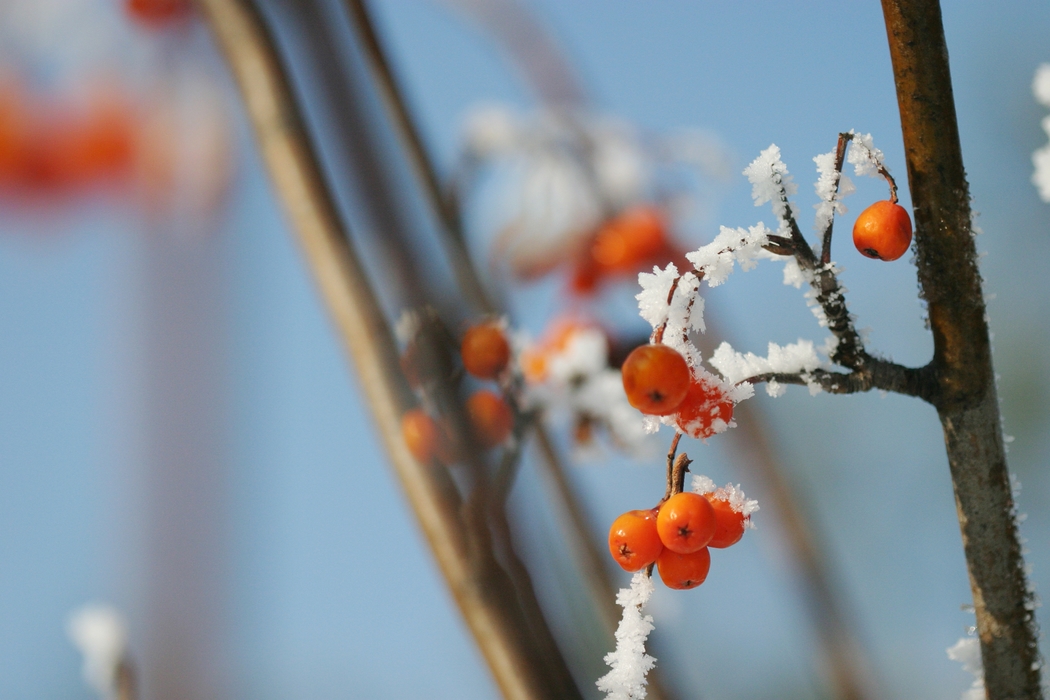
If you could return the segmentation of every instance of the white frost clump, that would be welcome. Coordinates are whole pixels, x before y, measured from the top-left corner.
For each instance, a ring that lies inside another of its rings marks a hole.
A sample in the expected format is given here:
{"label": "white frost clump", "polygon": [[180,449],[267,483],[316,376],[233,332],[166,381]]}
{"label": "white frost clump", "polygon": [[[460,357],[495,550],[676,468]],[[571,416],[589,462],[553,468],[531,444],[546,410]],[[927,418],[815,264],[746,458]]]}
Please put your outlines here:
{"label": "white frost clump", "polygon": [[785,198],[790,197],[797,193],[797,187],[787,169],[786,165],[780,159],[780,149],[774,143],[768,148],[761,152],[758,158],[748,165],[743,172],[752,185],[752,197],[756,207],[770,201],[779,221],[785,222],[788,212]]}
{"label": "white frost clump", "polygon": [[656,659],[645,653],[645,642],[649,634],[654,628],[652,615],[642,615],[642,609],[653,593],[654,585],[650,577],[642,570],[633,575],[630,588],[619,589],[616,603],[624,608],[623,615],[615,635],[617,643],[616,650],[606,655],[603,660],[612,670],[596,682],[598,690],[606,693],[606,700],[640,700],[646,697],[646,673],[654,667]]}
{"label": "white frost clump", "polygon": [[815,191],[821,201],[815,205],[816,211],[815,228],[818,234],[822,234],[830,226],[835,214],[845,214],[848,210],[840,201],[846,196],[854,192],[855,188],[850,180],[835,169],[836,151],[831,152],[814,157],[819,176],[815,186]]}
{"label": "white frost clump", "polygon": [[[1046,202],[1050,202],[1050,142],[1032,153],[1032,160],[1035,168],[1032,178],[1032,183],[1038,188],[1040,198]],[[1042,105],[1050,108],[1050,63],[1044,63],[1037,68],[1032,85],[1033,93],[1037,101]],[[1050,138],[1050,115],[1043,118],[1041,125]]]}
{"label": "white frost clump", "polygon": [[757,259],[771,256],[763,247],[768,241],[769,229],[762,223],[748,228],[731,228],[722,226],[719,233],[712,241],[693,252],[686,254],[686,258],[692,263],[697,271],[702,274],[710,287],[717,286],[725,282],[737,262],[744,271],[752,269],[757,263]]}
{"label": "white frost clump", "polygon": [[[799,338],[798,342],[780,346],[772,342],[768,343],[768,357],[761,357],[749,352],[745,354],[737,352],[725,341],[715,351],[709,362],[730,382],[736,383],[754,376],[771,373],[793,374],[798,373],[810,373],[822,367],[823,363],[817,353],[812,341]],[[776,395],[774,387],[766,387],[772,397]]]}
{"label": "white frost clump", "polygon": [[464,127],[464,138],[467,148],[478,156],[487,157],[512,151],[517,147],[521,138],[520,132],[521,128],[515,114],[504,106],[492,104],[475,106],[466,117]]}
{"label": "white frost clump", "polygon": [[975,637],[963,637],[954,645],[947,649],[947,655],[951,660],[959,662],[963,665],[964,670],[974,675],[974,680],[972,686],[961,694],[961,700],[985,700],[986,696],[979,638]]}
{"label": "white frost clump", "polygon": [[704,475],[693,475],[691,485],[693,492],[702,495],[709,493],[714,493],[716,499],[727,501],[734,512],[743,514],[746,527],[751,529],[755,527],[751,520],[751,515],[761,509],[756,499],[748,499],[739,485],[727,484],[723,487],[717,489],[712,479]]}
{"label": "white frost clump", "polygon": [[84,680],[100,697],[108,700],[116,698],[117,688],[116,678],[118,668],[126,653],[127,641],[127,629],[123,617],[111,606],[93,604],[77,609],[70,617],[67,624],[67,633],[73,644],[77,646],[83,657],[82,673]]}
{"label": "white frost clump", "polygon": [[854,166],[855,175],[859,177],[864,176],[876,177],[880,175],[879,168],[884,168],[884,156],[882,151],[874,146],[871,134],[861,134],[855,131],[851,130],[853,138],[847,154],[847,161]]}

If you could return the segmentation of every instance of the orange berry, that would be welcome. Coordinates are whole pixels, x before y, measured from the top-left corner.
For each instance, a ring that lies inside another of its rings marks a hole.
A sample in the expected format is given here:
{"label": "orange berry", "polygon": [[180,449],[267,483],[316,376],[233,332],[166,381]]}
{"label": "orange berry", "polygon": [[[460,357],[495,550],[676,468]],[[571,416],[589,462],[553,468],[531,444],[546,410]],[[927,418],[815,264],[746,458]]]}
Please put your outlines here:
{"label": "orange berry", "polygon": [[612,524],[609,534],[609,548],[613,558],[626,571],[635,572],[653,563],[664,549],[656,529],[656,517],[652,510],[633,510],[620,515]]}
{"label": "orange berry", "polygon": [[651,344],[638,347],[629,354],[621,368],[623,384],[629,403],[643,413],[655,415],[665,415],[673,413],[686,396],[690,383],[690,371],[684,357],[674,349],[662,344]]}
{"label": "orange berry", "polygon": [[725,548],[737,543],[743,536],[745,528],[745,518],[743,513],[734,511],[728,500],[716,497],[714,493],[703,494],[712,506],[714,510],[716,525],[714,534],[707,547]]}
{"label": "orange berry", "polygon": [[439,450],[442,440],[441,430],[435,421],[426,412],[419,408],[415,408],[408,411],[402,416],[401,425],[402,435],[409,450],[420,463],[429,463],[433,462]]}
{"label": "orange berry", "polygon": [[900,258],[909,248],[912,237],[912,223],[906,210],[898,204],[885,200],[875,202],[858,216],[853,229],[853,239],[857,250],[867,257],[890,261]]}
{"label": "orange berry", "polygon": [[510,358],[510,346],[504,333],[498,324],[490,322],[476,325],[468,329],[463,337],[461,345],[461,355],[464,366],[471,375],[483,379],[496,379],[508,365]]}
{"label": "orange berry", "polygon": [[703,583],[708,574],[710,566],[710,553],[706,546],[694,552],[682,554],[665,548],[656,561],[658,571],[661,579],[668,588],[683,590],[694,588]]}
{"label": "orange berry", "polygon": [[733,417],[734,404],[713,381],[693,378],[690,382],[686,396],[678,407],[675,416],[675,421],[678,427],[684,434],[697,439],[704,439],[716,433],[723,423],[728,424]]}
{"label": "orange berry", "polygon": [[706,546],[715,533],[716,524],[714,510],[706,498],[695,493],[683,492],[673,496],[661,505],[657,517],[657,531],[664,546],[672,551],[684,554],[696,551]]}
{"label": "orange berry", "polygon": [[466,402],[466,408],[478,445],[486,449],[493,447],[505,441],[510,434],[513,427],[514,419],[513,413],[505,401],[497,394],[488,390],[480,390],[471,395]]}
{"label": "orange berry", "polygon": [[191,7],[189,0],[125,0],[125,10],[134,19],[151,26],[159,26],[182,18],[189,14]]}

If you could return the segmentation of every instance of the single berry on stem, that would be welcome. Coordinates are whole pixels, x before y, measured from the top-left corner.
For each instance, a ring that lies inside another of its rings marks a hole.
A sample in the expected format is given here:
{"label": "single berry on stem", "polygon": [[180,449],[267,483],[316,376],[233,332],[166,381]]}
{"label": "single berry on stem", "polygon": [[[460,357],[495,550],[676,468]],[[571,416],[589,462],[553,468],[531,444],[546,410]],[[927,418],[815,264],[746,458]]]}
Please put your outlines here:
{"label": "single berry on stem", "polygon": [[486,449],[494,447],[507,439],[512,431],[514,420],[513,412],[506,402],[497,394],[488,390],[479,390],[470,396],[466,403],[466,409],[475,438],[479,446]]}
{"label": "single berry on stem", "polygon": [[684,554],[694,552],[706,546],[715,533],[716,524],[714,510],[706,498],[695,493],[683,492],[672,496],[660,506],[657,518],[657,529],[660,539],[666,548],[672,551]]}
{"label": "single berry on stem", "polygon": [[888,200],[876,201],[858,216],[853,229],[853,239],[857,250],[867,257],[890,261],[897,260],[907,252],[912,239],[912,223],[907,211],[897,203]]}
{"label": "single berry on stem", "polygon": [[683,554],[665,548],[656,561],[657,568],[661,579],[668,588],[683,590],[695,588],[704,582],[708,574],[710,566],[710,553],[706,546],[694,552]]}
{"label": "single berry on stem", "polygon": [[742,512],[735,511],[727,499],[716,497],[715,493],[703,494],[712,506],[714,510],[716,525],[714,534],[707,547],[726,548],[736,543],[743,537],[746,519]]}
{"label": "single berry on stem", "polygon": [[685,434],[696,439],[703,439],[723,431],[732,419],[735,404],[712,382],[694,378],[690,383],[686,396],[677,409],[675,416],[676,425]]}
{"label": "single berry on stem", "polygon": [[660,553],[664,548],[657,532],[655,513],[651,510],[633,510],[620,515],[612,524],[609,534],[609,549],[614,560],[627,572],[636,572],[655,562]]}
{"label": "single berry on stem", "polygon": [[435,421],[422,408],[415,408],[408,411],[402,416],[401,425],[402,435],[409,450],[420,463],[431,463],[437,455],[442,441],[441,430]]}
{"label": "single berry on stem", "polygon": [[671,347],[660,344],[651,344],[638,347],[628,355],[621,368],[624,389],[630,404],[643,413],[654,415],[667,415],[673,413],[685,398],[690,386],[690,370],[683,356]]}
{"label": "single berry on stem", "polygon": [[464,334],[461,345],[461,355],[464,366],[468,373],[482,379],[496,379],[508,365],[510,358],[510,347],[503,329],[495,322],[486,322],[471,327]]}

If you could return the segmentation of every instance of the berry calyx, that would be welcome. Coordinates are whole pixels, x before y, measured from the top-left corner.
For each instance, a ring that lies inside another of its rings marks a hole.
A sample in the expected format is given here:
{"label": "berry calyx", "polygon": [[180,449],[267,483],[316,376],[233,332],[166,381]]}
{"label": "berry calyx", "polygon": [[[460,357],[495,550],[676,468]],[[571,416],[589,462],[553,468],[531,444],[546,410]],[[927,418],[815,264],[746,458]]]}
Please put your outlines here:
{"label": "berry calyx", "polygon": [[710,569],[710,553],[706,546],[694,552],[683,554],[665,548],[656,561],[657,568],[661,579],[668,588],[683,590],[695,588],[704,582]]}
{"label": "berry calyx", "polygon": [[497,323],[487,322],[473,326],[466,331],[461,342],[461,355],[464,366],[468,373],[482,379],[496,379],[508,365],[510,358],[510,346],[502,328]]}
{"label": "berry calyx", "polygon": [[415,408],[406,412],[401,418],[401,429],[403,438],[410,452],[421,463],[432,463],[441,448],[442,438],[441,430],[435,421],[422,408]]}
{"label": "berry calyx", "polygon": [[726,548],[740,541],[744,533],[746,519],[742,512],[735,511],[727,499],[717,497],[715,493],[702,494],[709,502],[714,510],[716,525],[714,534],[707,547]]}
{"label": "berry calyx", "polygon": [[705,548],[715,533],[716,525],[714,509],[707,499],[697,493],[683,492],[671,497],[660,506],[657,518],[657,531],[661,541],[667,549],[682,554],[690,553]]}
{"label": "berry calyx", "polygon": [[488,390],[479,390],[470,396],[466,403],[466,410],[478,445],[485,449],[491,448],[505,441],[509,436],[513,427],[514,419],[512,410],[504,400],[497,394]]}
{"label": "berry calyx", "polygon": [[654,415],[667,415],[673,413],[686,397],[690,383],[690,370],[683,356],[671,347],[660,344],[642,345],[632,351],[625,360],[621,369],[624,388],[629,402],[634,407],[644,413]]}
{"label": "berry calyx", "polygon": [[854,243],[859,252],[867,257],[890,261],[898,259],[908,250],[912,239],[912,223],[907,211],[899,205],[888,200],[876,201],[858,216],[853,229],[853,237]]}
{"label": "berry calyx", "polygon": [[685,397],[675,413],[675,422],[681,432],[696,439],[703,439],[724,431],[732,420],[734,404],[711,378],[692,378]]}
{"label": "berry calyx", "polygon": [[612,524],[609,534],[609,550],[615,561],[627,572],[636,572],[653,563],[664,549],[656,529],[656,516],[652,510],[633,510],[620,515]]}

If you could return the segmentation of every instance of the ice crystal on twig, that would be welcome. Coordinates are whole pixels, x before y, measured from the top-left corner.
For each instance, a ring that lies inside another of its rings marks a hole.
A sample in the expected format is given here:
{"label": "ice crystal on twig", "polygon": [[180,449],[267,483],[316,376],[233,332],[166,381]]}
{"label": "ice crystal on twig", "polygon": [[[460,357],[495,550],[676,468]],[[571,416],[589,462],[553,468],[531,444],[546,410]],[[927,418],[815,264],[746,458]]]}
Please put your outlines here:
{"label": "ice crystal on twig", "polygon": [[983,667],[979,638],[973,636],[960,638],[956,644],[947,649],[947,655],[951,660],[959,662],[963,665],[964,670],[974,675],[974,680],[970,688],[962,693],[960,700],[985,700],[986,695],[985,691]]}
{"label": "ice crystal on twig", "polygon": [[721,227],[718,235],[712,241],[693,252],[686,254],[686,258],[690,261],[711,287],[724,283],[733,270],[735,264],[739,264],[742,270],[746,271],[755,267],[758,259],[771,257],[763,248],[768,242],[769,230],[762,222],[746,229],[738,228]]}
{"label": "ice crystal on twig", "polygon": [[598,690],[606,693],[606,700],[640,700],[646,697],[646,674],[654,667],[656,659],[645,652],[645,642],[649,634],[654,628],[652,615],[642,615],[642,609],[653,593],[654,585],[651,579],[643,570],[634,574],[630,588],[620,589],[616,601],[623,609],[623,615],[616,632],[616,650],[606,655],[604,660],[611,670],[596,682]]}
{"label": "ice crystal on twig", "polygon": [[91,604],[78,609],[70,616],[67,626],[67,633],[70,639],[83,655],[82,675],[85,682],[104,700],[114,700],[117,696],[117,671],[125,656],[127,643],[127,629],[122,616],[114,608],[105,605]]}
{"label": "ice crystal on twig", "polygon": [[761,509],[756,499],[748,499],[739,485],[727,484],[723,487],[717,488],[712,479],[704,475],[694,475],[692,478],[691,489],[694,493],[701,494],[713,493],[716,498],[727,501],[733,511],[742,514],[747,528],[754,529],[754,525],[751,519],[751,515]]}
{"label": "ice crystal on twig", "polygon": [[[1041,199],[1046,202],[1050,202],[1050,142],[1035,151],[1032,155],[1034,170],[1032,181],[1037,188]],[[1033,80],[1032,89],[1037,102],[1046,107],[1050,108],[1050,63],[1044,63],[1037,69]],[[1041,125],[1049,138],[1050,136],[1050,115],[1042,119]]]}

